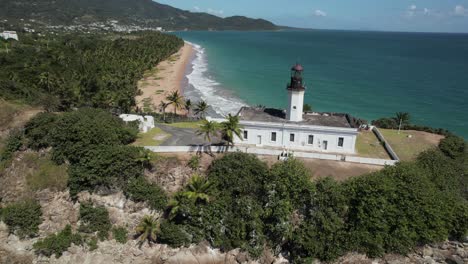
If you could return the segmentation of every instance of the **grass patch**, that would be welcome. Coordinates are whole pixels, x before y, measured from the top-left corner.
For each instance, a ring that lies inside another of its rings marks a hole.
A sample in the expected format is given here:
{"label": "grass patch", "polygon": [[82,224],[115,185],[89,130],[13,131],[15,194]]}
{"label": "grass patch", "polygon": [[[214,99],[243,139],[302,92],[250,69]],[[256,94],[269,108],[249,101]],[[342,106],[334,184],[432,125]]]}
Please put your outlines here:
{"label": "grass patch", "polygon": [[0,128],[2,128],[6,126],[12,122],[16,114],[17,114],[26,108],[24,105],[17,104],[5,101],[1,99],[0,100]]}
{"label": "grass patch", "polygon": [[408,161],[413,160],[422,152],[438,145],[439,140],[444,137],[441,136],[424,132],[414,131],[401,131],[399,134],[397,130],[385,129],[379,129],[385,138],[402,161]]}
{"label": "grass patch", "polygon": [[146,133],[139,133],[137,139],[134,144],[134,145],[141,146],[157,146],[159,145],[171,136],[171,135],[165,132],[161,129],[157,127],[156,127]]}
{"label": "grass patch", "polygon": [[371,131],[363,131],[358,134],[356,143],[356,147],[358,155],[364,157],[376,158],[383,159],[390,159],[390,157],[383,146],[379,141],[375,134]]}
{"label": "grass patch", "polygon": [[51,160],[49,156],[42,157],[35,153],[27,153],[24,157],[23,162],[29,165],[30,170],[26,177],[27,184],[31,190],[35,191],[39,190],[48,189],[56,191],[61,191],[67,188],[68,175],[67,170],[67,165],[62,165],[58,166]]}
{"label": "grass patch", "polygon": [[163,94],[165,91],[163,90],[158,90],[154,93],[157,95]]}
{"label": "grass patch", "polygon": [[183,128],[198,129],[200,127],[201,123],[201,121],[196,121],[198,122],[183,122],[167,124],[166,125],[173,127],[179,128]]}

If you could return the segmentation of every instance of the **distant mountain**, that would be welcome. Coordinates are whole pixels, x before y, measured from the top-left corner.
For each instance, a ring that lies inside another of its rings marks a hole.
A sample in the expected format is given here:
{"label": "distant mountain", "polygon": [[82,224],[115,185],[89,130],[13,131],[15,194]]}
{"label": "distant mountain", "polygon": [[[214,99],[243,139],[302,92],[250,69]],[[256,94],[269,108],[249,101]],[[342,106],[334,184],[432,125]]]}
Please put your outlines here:
{"label": "distant mountain", "polygon": [[134,25],[142,27],[162,27],[169,30],[270,30],[277,29],[277,26],[267,20],[259,19],[253,19],[240,16],[236,16],[224,18],[205,13],[196,13],[183,10],[149,0],[0,0],[0,21],[8,19],[8,23],[30,23],[54,26],[60,26],[83,25],[97,23],[106,23],[115,19],[121,25]]}

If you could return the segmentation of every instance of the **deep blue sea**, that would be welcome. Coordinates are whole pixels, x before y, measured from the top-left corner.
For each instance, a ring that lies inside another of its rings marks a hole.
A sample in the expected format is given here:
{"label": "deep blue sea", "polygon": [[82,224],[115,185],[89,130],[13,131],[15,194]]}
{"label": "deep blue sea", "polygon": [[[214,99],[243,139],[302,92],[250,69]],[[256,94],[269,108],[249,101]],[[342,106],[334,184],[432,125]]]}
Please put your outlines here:
{"label": "deep blue sea", "polygon": [[304,65],[307,88],[305,100],[315,111],[345,112],[370,121],[380,117],[393,116],[395,112],[407,112],[411,114],[413,123],[448,129],[468,139],[468,34],[398,33],[318,30],[314,31],[244,32],[176,32],[177,35],[196,45],[197,54],[187,76],[189,85],[188,92],[192,97],[201,97],[209,102],[217,113],[236,112],[240,106],[246,104],[285,108],[287,104],[286,84],[288,80],[291,66],[297,62]]}

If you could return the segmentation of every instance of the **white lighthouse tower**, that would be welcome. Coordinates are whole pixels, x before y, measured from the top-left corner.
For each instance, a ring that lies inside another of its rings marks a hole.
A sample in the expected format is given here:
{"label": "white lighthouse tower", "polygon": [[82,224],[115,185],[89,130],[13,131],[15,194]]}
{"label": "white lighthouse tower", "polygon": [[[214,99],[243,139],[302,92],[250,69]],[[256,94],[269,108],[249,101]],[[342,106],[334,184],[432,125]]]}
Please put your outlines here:
{"label": "white lighthouse tower", "polygon": [[295,122],[299,122],[303,120],[303,112],[304,96],[306,87],[304,86],[302,77],[303,67],[299,64],[297,64],[291,68],[291,81],[287,87],[289,100],[288,103],[288,107],[286,115],[287,120]]}

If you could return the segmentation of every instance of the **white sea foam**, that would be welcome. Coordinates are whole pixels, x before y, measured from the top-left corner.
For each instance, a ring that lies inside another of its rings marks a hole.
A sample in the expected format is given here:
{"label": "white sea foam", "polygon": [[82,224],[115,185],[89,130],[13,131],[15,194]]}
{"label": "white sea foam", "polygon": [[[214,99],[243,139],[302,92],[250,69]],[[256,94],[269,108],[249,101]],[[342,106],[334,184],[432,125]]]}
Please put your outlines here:
{"label": "white sea foam", "polygon": [[195,51],[195,57],[192,63],[192,72],[186,76],[190,85],[194,88],[198,97],[207,102],[208,105],[218,114],[224,116],[230,113],[235,114],[239,111],[241,107],[247,105],[242,100],[234,96],[230,95],[228,91],[222,89],[221,84],[217,82],[214,78],[208,75],[208,62],[206,56],[205,49],[199,45],[193,43],[187,42],[188,44],[192,45]]}

